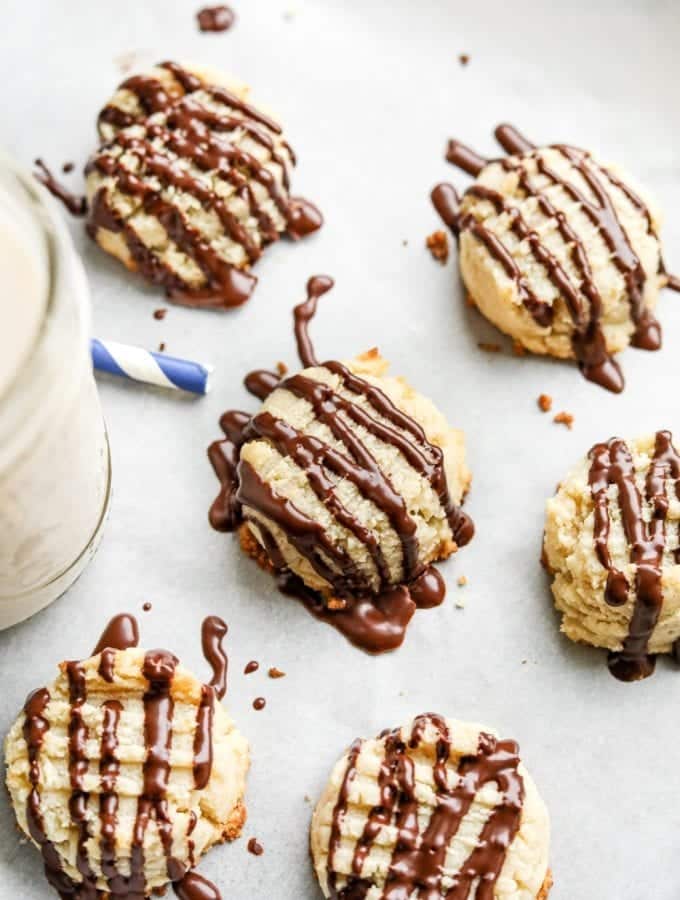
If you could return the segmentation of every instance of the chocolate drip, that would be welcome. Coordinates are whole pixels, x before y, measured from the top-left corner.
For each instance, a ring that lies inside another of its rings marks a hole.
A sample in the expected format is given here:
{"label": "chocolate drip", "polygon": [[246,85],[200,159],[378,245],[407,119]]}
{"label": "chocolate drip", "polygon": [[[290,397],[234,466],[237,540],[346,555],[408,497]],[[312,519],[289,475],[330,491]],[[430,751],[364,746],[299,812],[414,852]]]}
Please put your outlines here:
{"label": "chocolate drip", "polygon": [[[502,195],[479,184],[473,185],[467,193],[492,202],[498,212],[508,212],[511,227],[521,241],[526,241],[535,259],[542,265],[564,301],[574,324],[572,343],[581,371],[587,379],[617,393],[623,389],[624,383],[620,368],[608,352],[601,322],[603,304],[591,269],[586,247],[569,223],[564,213],[556,208],[545,193],[531,183],[524,159],[534,159],[539,172],[553,184],[561,186],[580,205],[596,227],[612,253],[613,260],[625,279],[635,331],[632,344],[647,350],[657,350],[661,344],[660,326],[644,302],[645,272],[619,220],[613,204],[602,182],[604,178],[626,195],[629,201],[646,219],[649,233],[655,235],[651,213],[644,203],[627,185],[606,169],[596,164],[586,152],[564,145],[554,147],[579,171],[596,198],[592,202],[572,181],[562,178],[548,166],[539,149],[509,124],[497,126],[495,136],[511,158],[501,161],[505,169],[518,173],[519,183],[526,194],[536,197],[540,208],[547,217],[554,220],[582,280],[578,285],[573,284],[566,272],[535,231],[529,228],[518,210]],[[548,327],[552,319],[552,307],[533,294],[512,255],[498,237],[470,214],[461,219],[453,206],[455,196],[439,190],[433,201],[443,219],[455,233],[467,229],[480,240],[516,283],[523,303],[539,325]],[[449,160],[475,176],[464,148],[446,156]],[[452,141],[455,148],[462,146]]]}
{"label": "chocolate drip", "polygon": [[204,656],[212,668],[213,676],[209,684],[214,691],[216,696],[220,701],[225,696],[227,688],[228,659],[223,648],[223,640],[227,633],[228,627],[222,619],[216,616],[210,616],[204,620],[202,627],[202,647]]}
{"label": "chocolate drip", "polygon": [[294,308],[294,329],[298,353],[301,362],[304,367],[319,366],[308,331],[309,323],[315,315],[319,298],[331,289],[334,284],[334,280],[328,276],[318,275],[310,278],[307,283],[307,300]]}
{"label": "chocolate drip", "polygon": [[213,757],[212,732],[213,728],[215,692],[211,686],[202,685],[201,701],[198,708],[193,748],[193,763],[194,785],[197,790],[202,790],[208,783],[212,769]]}
{"label": "chocolate drip", "polygon": [[440,183],[434,187],[431,193],[431,200],[437,212],[446,226],[448,227],[456,238],[459,236],[459,224],[460,198],[455,188],[450,183]]}
{"label": "chocolate drip", "polygon": [[291,197],[288,202],[287,215],[287,235],[294,240],[299,240],[318,230],[323,224],[323,216],[317,207],[307,199],[299,197]]}
{"label": "chocolate drip", "polygon": [[196,872],[190,870],[180,881],[173,883],[173,888],[176,895],[181,900],[222,900],[222,895],[215,885]]}
{"label": "chocolate drip", "polygon": [[[644,502],[636,482],[636,472],[631,452],[622,440],[614,439],[594,446],[590,452],[591,463],[589,481],[594,506],[594,540],[596,554],[600,563],[608,572],[604,599],[609,605],[618,606],[625,604],[632,590],[633,607],[628,634],[624,641],[622,650],[609,654],[609,668],[613,675],[623,681],[639,680],[653,674],[656,659],[648,653],[649,642],[659,619],[663,604],[662,572],[663,556],[666,545],[666,521],[669,503],[666,491],[667,479],[673,480],[676,496],[680,499],[680,457],[673,446],[671,433],[662,430],[656,434],[654,454],[646,477]],[[608,491],[610,484],[617,487],[617,501],[626,538],[630,548],[630,561],[635,567],[635,583],[630,585],[624,573],[614,565],[608,547],[610,516]],[[644,504],[651,510],[651,521],[645,521]]]}
{"label": "chocolate drip", "polygon": [[[126,81],[122,86],[136,95],[146,115],[163,111],[164,119],[150,122],[140,118],[141,134],[121,131],[111,143],[104,146],[87,166],[115,179],[119,190],[140,200],[145,213],[158,219],[172,241],[199,266],[206,284],[192,288],[145,246],[131,224],[114,211],[103,187],[94,201],[88,229],[93,238],[100,227],[121,234],[139,271],[149,280],[165,288],[171,299],[194,306],[227,307],[239,305],[248,299],[256,282],[255,277],[227,263],[187,218],[180,206],[161,195],[164,188],[189,195],[219,219],[228,237],[242,247],[250,263],[257,261],[265,245],[279,238],[277,227],[252,190],[249,179],[259,182],[286,221],[289,235],[298,239],[321,226],[323,217],[309,201],[288,197],[280,189],[273,173],[252,154],[229,141],[232,131],[245,131],[249,138],[267,149],[271,159],[279,166],[286,191],[289,186],[289,168],[295,157],[286,143],[287,159],[278,152],[273,138],[282,131],[276,123],[223,88],[207,85],[175,63],[167,62],[161,65],[170,71],[186,93],[180,97],[170,96],[159,80],[142,74]],[[207,182],[171,160],[151,142],[159,141],[175,155],[231,183],[259,225],[261,241],[257,242],[230,209],[226,201]],[[111,105],[103,111],[99,119],[124,128],[139,120]],[[216,113],[191,96],[200,89],[231,110],[227,115]],[[122,162],[125,153],[136,156],[140,172],[133,172]],[[109,151],[117,145],[125,152],[116,158]]]}
{"label": "chocolate drip", "polygon": [[454,140],[450,140],[447,147],[446,156],[447,161],[462,169],[475,178],[489,162],[474,151],[458,141]]}
{"label": "chocolate drip", "polygon": [[202,8],[197,14],[197,19],[199,27],[202,32],[223,32],[231,28],[235,20],[235,15],[232,9],[224,4],[219,6]]}
{"label": "chocolate drip", "polygon": [[496,138],[506,152],[511,155],[520,155],[532,152],[536,149],[536,145],[531,142],[525,137],[512,125],[506,123],[498,125],[494,133]]}
{"label": "chocolate drip", "polygon": [[120,651],[139,646],[139,633],[137,619],[129,614],[120,614],[113,617],[107,625],[91,655],[95,656],[101,654],[99,673],[103,679],[109,683],[113,682],[116,651]]}
{"label": "chocolate drip", "polygon": [[244,380],[244,384],[247,390],[254,396],[263,401],[277,388],[282,378],[276,373],[267,370],[261,369],[248,373]]}
{"label": "chocolate drip", "polygon": [[[523,780],[518,771],[518,746],[513,741],[499,741],[489,734],[480,734],[477,756],[461,757],[457,767],[458,782],[449,784],[448,769],[452,741],[445,720],[436,714],[425,714],[414,721],[410,738],[405,742],[399,729],[385,735],[385,753],[379,773],[380,801],[370,812],[353,854],[352,875],[339,891],[333,865],[335,853],[340,844],[342,821],[348,806],[349,787],[354,776],[361,743],[353,745],[333,816],[328,854],[328,888],[333,900],[352,900],[366,896],[372,884],[361,877],[364,863],[382,829],[391,825],[398,832],[381,900],[402,900],[415,893],[428,897],[443,896],[442,875],[449,845],[458,832],[479,791],[488,783],[495,783],[504,797],[486,821],[475,847],[460,867],[446,895],[449,900],[467,900],[475,883],[475,900],[493,900],[495,887],[508,849],[519,830],[524,794]],[[420,829],[414,764],[406,749],[420,746],[427,727],[435,727],[438,733],[434,771],[436,805],[428,822]]]}
{"label": "chocolate drip", "polygon": [[68,211],[73,215],[79,217],[86,215],[87,211],[87,202],[86,198],[75,194],[59,182],[43,161],[39,158],[35,160],[35,164],[40,171],[34,173],[34,177],[49,190],[52,195],[62,202]]}

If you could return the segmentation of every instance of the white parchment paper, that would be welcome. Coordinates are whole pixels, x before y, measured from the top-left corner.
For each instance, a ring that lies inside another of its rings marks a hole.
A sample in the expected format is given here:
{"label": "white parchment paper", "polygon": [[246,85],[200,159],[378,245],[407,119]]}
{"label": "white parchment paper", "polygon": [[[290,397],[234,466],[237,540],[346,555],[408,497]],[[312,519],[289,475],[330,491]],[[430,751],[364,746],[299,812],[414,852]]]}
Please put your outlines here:
{"label": "white parchment paper", "polygon": [[[29,690],[52,679],[58,660],[87,655],[108,617],[125,609],[139,614],[144,646],[167,646],[202,673],[199,628],[204,615],[217,612],[229,621],[230,709],[253,746],[245,839],[211,853],[201,866],[228,900],[312,900],[320,895],[308,865],[307,833],[311,807],[337,757],[355,735],[369,736],[427,709],[483,722],[516,739],[553,815],[554,900],[676,900],[679,889],[680,787],[676,761],[680,740],[680,673],[662,661],[654,678],[635,686],[618,683],[607,672],[604,653],[575,647],[559,635],[546,578],[539,565],[544,501],[567,468],[597,440],[668,428],[680,430],[677,393],[680,346],[680,298],[668,293],[659,304],[666,345],[657,355],[630,350],[621,356],[628,389],[617,398],[584,381],[572,365],[510,354],[508,342],[464,304],[454,258],[441,268],[423,247],[426,235],[439,226],[427,196],[437,180],[467,181],[442,161],[445,139],[453,135],[491,155],[493,126],[510,119],[537,142],[569,141],[623,162],[666,209],[665,243],[668,267],[680,268],[678,48],[680,13],[676,2],[577,1],[564,3],[308,0],[233,0],[239,22],[224,35],[199,34],[193,18],[200,1],[0,0],[0,83],[3,87],[0,141],[26,165],[39,154],[57,170],[66,159],[83,164],[95,140],[95,114],[121,76],[120,59],[132,53],[145,63],[170,57],[220,65],[253,85],[253,97],[277,111],[300,158],[293,189],[317,201],[327,217],[322,233],[295,246],[284,242],[268,251],[256,269],[261,282],[247,307],[225,314],[171,308],[162,322],[151,313],[166,302],[89,243],[78,220],[70,223],[91,280],[97,336],[153,348],[165,340],[168,352],[215,364],[214,389],[206,399],[192,400],[111,380],[99,382],[114,455],[114,499],[104,542],[93,564],[68,595],[32,620],[0,635],[0,730],[4,735]],[[206,516],[216,485],[204,453],[224,408],[256,408],[240,383],[245,371],[281,360],[296,366],[290,316],[310,273],[334,274],[337,288],[323,300],[313,331],[320,357],[345,357],[375,345],[466,434],[474,481],[467,508],[478,525],[475,541],[443,567],[450,594],[443,608],[416,614],[402,650],[378,659],[365,656],[274,589],[271,579],[241,555],[234,540],[210,531]],[[20,841],[5,794],[0,797],[0,899],[53,897],[42,877],[39,855]],[[536,397],[544,391],[576,418],[571,432],[537,410]],[[266,849],[262,858],[247,854],[245,840],[255,834]],[[484,354],[477,342],[501,340],[504,354]],[[260,673],[243,677],[243,667],[252,657],[261,661]],[[270,664],[288,673],[278,682],[266,678]],[[250,705],[259,694],[269,701],[260,713]]]}

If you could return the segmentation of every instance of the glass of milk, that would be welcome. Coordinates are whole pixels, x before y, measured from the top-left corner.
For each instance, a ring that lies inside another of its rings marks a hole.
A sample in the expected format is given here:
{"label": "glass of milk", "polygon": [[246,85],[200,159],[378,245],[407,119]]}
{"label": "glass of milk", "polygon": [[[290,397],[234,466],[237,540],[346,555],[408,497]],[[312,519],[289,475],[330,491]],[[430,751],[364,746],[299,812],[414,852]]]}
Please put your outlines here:
{"label": "glass of milk", "polygon": [[0,154],[0,270],[3,284],[0,293],[0,630],[31,616],[63,593],[81,573],[98,546],[107,512],[110,492],[110,458],[107,436],[92,371],[89,352],[90,319],[88,285],[60,212],[47,193]]}

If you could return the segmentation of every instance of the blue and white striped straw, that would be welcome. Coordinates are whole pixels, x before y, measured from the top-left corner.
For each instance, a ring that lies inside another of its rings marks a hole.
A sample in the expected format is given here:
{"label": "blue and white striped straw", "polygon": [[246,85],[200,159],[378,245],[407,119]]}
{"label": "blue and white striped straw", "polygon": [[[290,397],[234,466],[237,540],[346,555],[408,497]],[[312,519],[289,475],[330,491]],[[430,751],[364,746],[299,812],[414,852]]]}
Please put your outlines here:
{"label": "blue and white striped straw", "polygon": [[91,352],[94,369],[137,381],[166,388],[181,390],[203,395],[209,391],[209,377],[213,368],[195,362],[111,341],[103,341],[91,339]]}

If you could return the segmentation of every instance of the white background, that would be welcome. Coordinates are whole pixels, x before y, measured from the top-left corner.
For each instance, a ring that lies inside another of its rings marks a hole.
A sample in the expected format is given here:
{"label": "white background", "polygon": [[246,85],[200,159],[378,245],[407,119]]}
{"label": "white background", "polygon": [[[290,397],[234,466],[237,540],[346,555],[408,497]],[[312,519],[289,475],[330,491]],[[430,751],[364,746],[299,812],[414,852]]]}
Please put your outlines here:
{"label": "white background", "polygon": [[[507,118],[537,142],[570,141],[622,162],[651,190],[666,211],[666,256],[670,268],[680,268],[678,49],[680,13],[674,2],[472,3],[396,0],[374,3],[327,0],[293,6],[283,0],[234,0],[239,19],[230,33],[200,35],[193,19],[200,2],[58,0],[2,1],[0,7],[1,142],[25,165],[39,154],[57,170],[66,159],[83,164],[95,141],[95,114],[122,75],[115,59],[134,50],[144,62],[172,58],[217,64],[253,85],[253,96],[277,111],[300,158],[293,188],[318,202],[327,217],[324,231],[297,246],[282,241],[256,267],[261,282],[246,308],[221,314],[171,307],[164,322],[151,317],[164,300],[89,243],[78,220],[70,224],[92,282],[96,335],[153,348],[163,339],[172,353],[215,363],[214,389],[206,399],[190,400],[109,380],[100,384],[112,444],[115,486],[110,519],[100,553],[76,586],[49,610],[0,636],[0,731],[6,732],[29,690],[52,679],[58,660],[87,655],[108,617],[125,609],[139,614],[143,645],[169,647],[202,674],[199,631],[202,616],[216,612],[228,620],[231,671],[228,705],[253,746],[245,839],[210,853],[200,868],[220,886],[225,900],[310,900],[320,896],[310,869],[306,839],[311,806],[335,760],[354,736],[369,736],[427,709],[481,721],[518,740],[553,817],[554,900],[677,900],[680,889],[680,782],[678,775],[680,673],[663,661],[652,679],[636,685],[619,684],[607,672],[604,652],[576,647],[561,637],[539,558],[544,503],[562,474],[597,440],[677,427],[680,297],[667,293],[659,305],[666,341],[657,355],[631,350],[621,356],[628,387],[618,398],[582,380],[572,364],[510,355],[508,342],[463,304],[455,260],[441,268],[424,249],[424,237],[438,225],[427,196],[437,180],[467,181],[443,161],[444,140],[452,135],[491,155],[493,126]],[[445,606],[416,614],[402,649],[381,659],[365,656],[274,589],[271,579],[240,555],[234,539],[210,531],[206,516],[216,485],[204,453],[224,408],[255,408],[240,382],[246,371],[282,360],[295,366],[290,309],[302,297],[306,277],[319,271],[336,276],[337,288],[324,299],[312,332],[321,358],[346,357],[377,344],[400,372],[435,400],[455,425],[465,428],[474,480],[467,508],[477,523],[476,540],[442,568],[450,588]],[[21,845],[4,792],[0,797],[0,898],[49,898],[37,851]],[[537,411],[536,398],[543,391],[576,417],[572,433]],[[477,341],[502,341],[506,353],[490,356],[477,349]],[[247,854],[245,841],[255,834],[266,849],[260,859]],[[251,657],[261,661],[261,672],[244,678],[243,667]],[[276,683],[265,676],[270,664],[289,673]],[[269,701],[262,713],[250,706],[260,693]],[[467,69],[458,64],[459,53],[471,54]]]}

